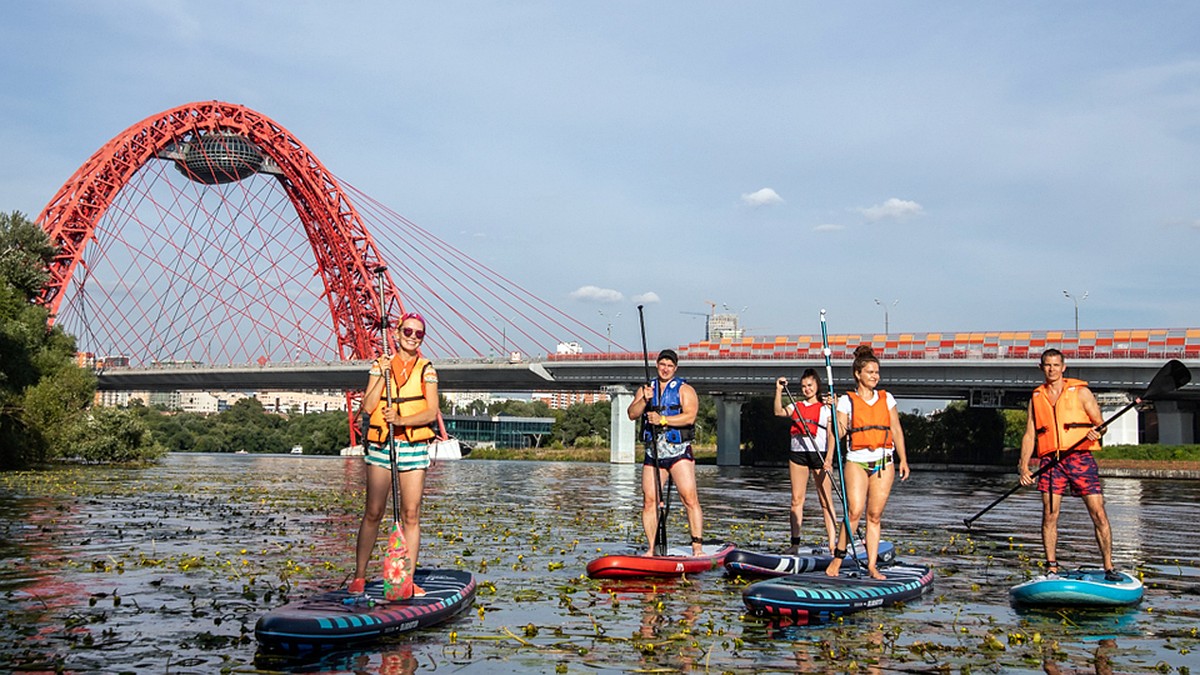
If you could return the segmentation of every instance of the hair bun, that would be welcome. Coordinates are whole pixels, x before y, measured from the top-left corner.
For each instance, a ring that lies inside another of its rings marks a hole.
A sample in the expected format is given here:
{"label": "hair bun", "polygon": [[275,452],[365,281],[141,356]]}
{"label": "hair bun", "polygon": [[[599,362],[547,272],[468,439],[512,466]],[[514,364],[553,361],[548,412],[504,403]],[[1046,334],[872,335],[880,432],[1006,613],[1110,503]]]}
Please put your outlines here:
{"label": "hair bun", "polygon": [[872,346],[868,344],[862,344],[855,348],[854,355],[855,359],[864,357],[871,358],[875,357],[875,355]]}

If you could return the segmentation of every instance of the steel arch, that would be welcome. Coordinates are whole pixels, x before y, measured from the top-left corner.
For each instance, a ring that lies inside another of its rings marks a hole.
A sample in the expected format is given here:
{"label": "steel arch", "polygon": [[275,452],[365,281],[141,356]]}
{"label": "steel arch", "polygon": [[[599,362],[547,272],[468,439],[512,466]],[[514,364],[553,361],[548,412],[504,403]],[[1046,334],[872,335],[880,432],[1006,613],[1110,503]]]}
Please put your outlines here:
{"label": "steel arch", "polygon": [[[370,359],[382,353],[378,318],[379,294],[375,281],[375,269],[383,263],[380,252],[355,209],[334,178],[308,148],[278,123],[246,106],[214,101],[189,103],[152,116],[129,127],[105,144],[71,176],[36,219],[59,251],[48,267],[50,278],[37,302],[49,309],[52,324],[85,248],[93,237],[95,227],[122,188],[143,165],[184,137],[223,132],[243,136],[258,146],[281,169],[278,177],[305,229],[321,275],[341,359]],[[385,306],[403,311],[403,303],[389,273],[385,273]]]}

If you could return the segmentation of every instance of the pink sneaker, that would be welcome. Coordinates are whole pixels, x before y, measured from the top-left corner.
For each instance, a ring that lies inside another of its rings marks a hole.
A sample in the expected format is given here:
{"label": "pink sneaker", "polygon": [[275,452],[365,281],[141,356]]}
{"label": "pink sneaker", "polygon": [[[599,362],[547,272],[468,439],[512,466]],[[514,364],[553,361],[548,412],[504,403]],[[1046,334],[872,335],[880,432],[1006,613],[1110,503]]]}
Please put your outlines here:
{"label": "pink sneaker", "polygon": [[365,578],[356,578],[348,585],[348,592],[355,595],[364,593],[365,589]]}

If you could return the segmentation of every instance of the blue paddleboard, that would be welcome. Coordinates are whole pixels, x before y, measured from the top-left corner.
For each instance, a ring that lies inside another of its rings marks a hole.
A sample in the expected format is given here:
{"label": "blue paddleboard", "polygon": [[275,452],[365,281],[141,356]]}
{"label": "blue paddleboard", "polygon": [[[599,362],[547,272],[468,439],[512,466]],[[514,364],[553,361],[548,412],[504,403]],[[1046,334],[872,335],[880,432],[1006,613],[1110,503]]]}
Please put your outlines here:
{"label": "blue paddleboard", "polygon": [[1040,576],[1010,588],[1010,596],[1013,603],[1026,606],[1059,607],[1114,607],[1134,604],[1140,601],[1143,595],[1143,585],[1139,579],[1125,572],[1118,572],[1119,580],[1108,581],[1104,569],[1084,569],[1061,571],[1057,574]]}
{"label": "blue paddleboard", "polygon": [[354,596],[344,589],[323,592],[269,611],[259,619],[255,631],[259,643],[268,651],[302,655],[318,653],[373,641],[383,637],[439,624],[455,616],[473,603],[477,586],[472,574],[466,571],[418,568],[413,576],[414,582],[427,593],[423,596],[389,603],[384,599],[383,580],[367,583],[364,596]]}
{"label": "blue paddleboard", "polygon": [[930,567],[897,563],[880,571],[888,578],[881,580],[872,579],[847,560],[838,576],[832,577],[822,572],[811,572],[774,578],[751,584],[743,590],[743,600],[752,613],[759,616],[774,616],[790,618],[802,623],[817,623],[835,617],[867,609],[887,606],[919,597],[930,589],[935,575]]}

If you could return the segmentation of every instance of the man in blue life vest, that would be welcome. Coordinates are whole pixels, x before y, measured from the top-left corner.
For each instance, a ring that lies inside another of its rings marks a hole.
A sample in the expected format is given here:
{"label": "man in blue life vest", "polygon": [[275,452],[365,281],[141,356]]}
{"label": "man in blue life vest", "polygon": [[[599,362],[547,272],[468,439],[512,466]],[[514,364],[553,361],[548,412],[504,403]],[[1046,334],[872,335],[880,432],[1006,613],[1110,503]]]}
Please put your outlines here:
{"label": "man in blue life vest", "polygon": [[674,350],[663,349],[656,360],[657,381],[641,386],[627,410],[629,419],[634,420],[644,417],[642,439],[646,444],[642,483],[644,498],[642,520],[650,547],[648,554],[653,555],[658,522],[655,480],[665,484],[669,476],[674,482],[687,513],[693,554],[702,555],[703,517],[697,494],[694,457],[691,446],[699,403],[694,388],[676,375],[678,356]]}
{"label": "man in blue life vest", "polygon": [[1102,415],[1097,402],[1086,382],[1065,377],[1064,355],[1057,349],[1048,349],[1041,356],[1040,365],[1045,383],[1034,390],[1028,409],[1027,428],[1022,440],[1018,472],[1021,485],[1031,485],[1034,481],[1029,465],[1035,448],[1043,467],[1057,460],[1056,464],[1037,478],[1038,489],[1042,494],[1042,537],[1046,555],[1047,574],[1057,574],[1057,526],[1062,496],[1068,492],[1081,497],[1091,517],[1104,568],[1114,578],[1110,527],[1106,512],[1097,465],[1091,451],[1100,449],[1100,439],[1104,431]]}

